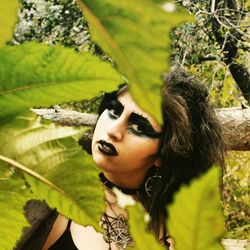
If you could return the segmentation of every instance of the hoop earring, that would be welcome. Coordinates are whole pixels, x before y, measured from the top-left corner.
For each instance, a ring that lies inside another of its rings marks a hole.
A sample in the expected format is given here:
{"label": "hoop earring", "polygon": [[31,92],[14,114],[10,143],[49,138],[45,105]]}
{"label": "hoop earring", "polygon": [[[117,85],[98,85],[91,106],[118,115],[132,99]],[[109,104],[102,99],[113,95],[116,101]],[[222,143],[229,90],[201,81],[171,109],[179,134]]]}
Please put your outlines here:
{"label": "hoop earring", "polygon": [[159,172],[159,167],[156,167],[156,171],[154,175],[150,176],[146,181],[144,186],[146,194],[149,196],[147,197],[151,197],[152,195],[153,187],[156,182],[162,177]]}

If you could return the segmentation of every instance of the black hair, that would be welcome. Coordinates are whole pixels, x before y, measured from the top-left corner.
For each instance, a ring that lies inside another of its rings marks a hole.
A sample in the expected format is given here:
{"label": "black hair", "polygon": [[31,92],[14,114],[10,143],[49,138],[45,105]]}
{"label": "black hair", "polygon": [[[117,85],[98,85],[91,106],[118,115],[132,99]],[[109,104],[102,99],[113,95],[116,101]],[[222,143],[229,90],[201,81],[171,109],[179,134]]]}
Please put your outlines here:
{"label": "black hair", "polygon": [[160,148],[161,161],[160,174],[162,176],[154,186],[152,195],[150,200],[144,201],[151,217],[151,228],[159,235],[160,228],[167,217],[166,210],[166,205],[172,202],[174,193],[179,189],[181,185],[189,183],[194,178],[199,176],[204,173],[211,167],[216,164],[224,168],[224,144],[221,125],[208,101],[208,91],[206,87],[194,77],[186,73],[182,68],[176,67],[169,73],[165,75],[164,82],[162,89],[162,113],[164,122]]}

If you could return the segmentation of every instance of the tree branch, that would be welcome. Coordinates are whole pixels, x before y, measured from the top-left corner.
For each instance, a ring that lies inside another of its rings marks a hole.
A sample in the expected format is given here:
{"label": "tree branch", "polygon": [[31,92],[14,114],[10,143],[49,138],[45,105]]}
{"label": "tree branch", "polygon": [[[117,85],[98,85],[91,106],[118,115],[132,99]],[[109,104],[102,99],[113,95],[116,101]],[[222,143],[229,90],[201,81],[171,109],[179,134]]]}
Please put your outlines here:
{"label": "tree branch", "polygon": [[248,104],[250,104],[250,73],[249,71],[244,65],[237,63],[236,58],[237,60],[238,54],[238,49],[237,38],[240,38],[244,35],[239,32],[241,30],[233,30],[230,37],[226,36],[223,35],[221,31],[221,25],[215,17],[211,20],[213,33],[215,38],[220,46],[225,55],[224,61],[228,66],[232,76],[235,81],[240,89],[245,99],[247,100]]}
{"label": "tree branch", "polygon": [[[223,133],[225,138],[227,150],[241,150],[243,151],[250,150],[250,108],[245,109],[237,108],[227,108],[225,109],[219,109],[215,110],[217,116],[222,124],[223,129]],[[61,109],[32,109],[32,111],[44,118],[63,125],[72,126],[94,126],[97,120],[97,115],[93,114],[82,113],[74,111]]]}
{"label": "tree branch", "polygon": [[241,108],[225,108],[223,109],[216,109],[215,112],[221,123],[223,128],[223,132],[226,144],[227,151],[228,150],[234,150],[249,151],[250,149],[250,108],[243,109]]}
{"label": "tree branch", "polygon": [[96,122],[97,118],[97,114],[82,113],[75,111],[57,108],[55,109],[31,109],[32,111],[43,118],[65,126],[93,126]]}
{"label": "tree branch", "polygon": [[218,60],[218,57],[213,56],[209,56],[205,57],[199,56],[198,60],[200,63],[206,61],[213,61]]}

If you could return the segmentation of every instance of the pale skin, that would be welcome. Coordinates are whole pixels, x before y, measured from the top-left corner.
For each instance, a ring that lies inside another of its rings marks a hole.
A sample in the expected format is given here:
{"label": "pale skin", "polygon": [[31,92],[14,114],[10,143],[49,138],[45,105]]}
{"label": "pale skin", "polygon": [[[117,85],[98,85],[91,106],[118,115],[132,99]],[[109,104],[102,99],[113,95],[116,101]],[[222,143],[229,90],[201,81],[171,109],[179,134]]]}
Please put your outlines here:
{"label": "pale skin", "polygon": [[[131,114],[136,114],[145,118],[148,120],[154,131],[161,132],[161,126],[157,123],[155,119],[139,108],[127,90],[118,96],[118,100],[124,108],[120,114],[110,108],[104,111],[99,118],[96,126],[92,142],[92,153],[94,161],[104,174],[107,179],[119,186],[127,188],[136,188],[140,187],[149,168],[153,166],[158,167],[160,164],[160,160],[157,154],[160,142],[159,138],[151,138],[139,133],[141,131],[137,125],[130,122]],[[84,249],[101,250],[107,250],[109,246],[104,240],[101,233],[96,232],[92,227],[88,227],[82,226],[72,221],[70,229],[75,246],[80,250]],[[66,229],[68,219],[59,214],[56,220],[45,244],[42,250],[46,250],[57,241]],[[112,144],[116,148],[117,156],[109,156],[101,152],[98,148],[100,139]],[[116,204],[111,211],[109,207],[106,208],[106,213],[110,215],[118,214],[123,214],[126,219],[128,214]],[[111,202],[115,202],[116,197],[112,196],[106,189],[105,193],[106,199]],[[118,249],[116,245],[112,244],[112,249]]]}
{"label": "pale skin", "polygon": [[[118,96],[118,100],[124,107],[123,111],[118,117],[115,113],[115,118],[110,118],[109,113],[113,114],[115,112],[111,110],[105,110],[100,116],[96,126],[92,142],[92,150],[93,158],[96,163],[102,170],[107,179],[119,186],[129,188],[137,188],[141,185],[148,170],[152,165],[159,166],[160,164],[160,160],[157,156],[160,140],[141,135],[135,134],[131,128],[137,128],[136,125],[129,126],[128,123],[131,114],[134,113],[147,118],[154,130],[158,132],[161,132],[161,127],[155,120],[155,119],[139,108],[130,95],[127,91]],[[118,156],[112,157],[108,157],[100,152],[98,149],[98,140],[104,140],[113,144],[118,152]]]}

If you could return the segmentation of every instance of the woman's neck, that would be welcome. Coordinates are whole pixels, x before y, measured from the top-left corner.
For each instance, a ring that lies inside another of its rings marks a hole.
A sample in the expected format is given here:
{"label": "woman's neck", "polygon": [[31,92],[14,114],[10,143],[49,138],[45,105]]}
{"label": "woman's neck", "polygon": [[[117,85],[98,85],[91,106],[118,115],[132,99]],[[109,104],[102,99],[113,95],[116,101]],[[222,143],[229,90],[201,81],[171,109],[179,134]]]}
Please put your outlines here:
{"label": "woman's neck", "polygon": [[116,188],[125,194],[132,195],[139,195],[142,191],[143,189],[141,187],[137,188],[126,188],[128,187],[118,185],[110,180],[106,173],[100,173],[99,176],[101,181],[104,185],[107,188],[111,190],[115,187]]}
{"label": "woman's neck", "polygon": [[144,183],[145,175],[144,171],[137,170],[137,171],[130,172],[126,173],[122,172],[123,173],[117,172],[111,172],[103,171],[104,176],[111,182],[117,186],[130,189],[139,189],[142,185]]}

